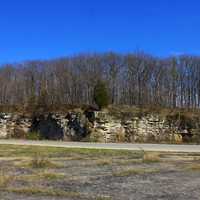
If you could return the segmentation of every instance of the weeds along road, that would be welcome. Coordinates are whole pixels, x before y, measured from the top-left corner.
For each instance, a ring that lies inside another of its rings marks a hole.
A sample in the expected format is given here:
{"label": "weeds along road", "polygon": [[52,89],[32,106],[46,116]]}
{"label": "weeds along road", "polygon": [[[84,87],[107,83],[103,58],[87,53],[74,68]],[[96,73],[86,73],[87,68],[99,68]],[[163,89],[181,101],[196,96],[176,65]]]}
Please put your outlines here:
{"label": "weeds along road", "polygon": [[41,146],[52,147],[73,148],[80,148],[97,149],[101,149],[122,150],[141,150],[148,151],[167,152],[177,152],[200,153],[200,145],[184,145],[164,144],[140,144],[120,143],[93,143],[77,142],[73,142],[53,141],[40,141],[20,140],[6,140],[2,139],[4,140],[0,140],[0,145],[12,145]]}

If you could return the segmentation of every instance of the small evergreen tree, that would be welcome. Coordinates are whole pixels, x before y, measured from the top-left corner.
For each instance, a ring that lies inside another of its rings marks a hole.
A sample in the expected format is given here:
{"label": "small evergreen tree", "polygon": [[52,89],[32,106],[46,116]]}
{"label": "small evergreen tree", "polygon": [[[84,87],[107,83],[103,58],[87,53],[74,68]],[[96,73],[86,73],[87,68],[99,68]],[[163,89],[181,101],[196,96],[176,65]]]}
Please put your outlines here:
{"label": "small evergreen tree", "polygon": [[104,81],[100,81],[100,79],[95,86],[94,91],[94,102],[98,105],[99,109],[102,109],[103,107],[107,107],[109,103],[109,96],[107,87]]}

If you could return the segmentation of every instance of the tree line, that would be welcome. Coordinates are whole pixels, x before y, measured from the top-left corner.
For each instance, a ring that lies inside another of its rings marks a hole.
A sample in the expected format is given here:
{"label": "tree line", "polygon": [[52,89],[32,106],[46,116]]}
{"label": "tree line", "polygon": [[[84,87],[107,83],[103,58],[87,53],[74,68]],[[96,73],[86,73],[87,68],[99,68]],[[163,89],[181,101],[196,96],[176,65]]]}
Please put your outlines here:
{"label": "tree line", "polygon": [[95,86],[98,81],[103,81],[108,88],[110,104],[117,105],[155,106],[174,108],[176,107],[187,108],[200,108],[200,57],[187,55],[177,56],[166,58],[159,58],[139,52],[128,54],[119,54],[110,52],[99,54],[83,54],[75,56],[45,61],[33,61],[2,65],[0,69],[0,105],[23,105],[32,104],[36,101],[42,104],[55,105],[94,105],[94,100],[93,95]]}

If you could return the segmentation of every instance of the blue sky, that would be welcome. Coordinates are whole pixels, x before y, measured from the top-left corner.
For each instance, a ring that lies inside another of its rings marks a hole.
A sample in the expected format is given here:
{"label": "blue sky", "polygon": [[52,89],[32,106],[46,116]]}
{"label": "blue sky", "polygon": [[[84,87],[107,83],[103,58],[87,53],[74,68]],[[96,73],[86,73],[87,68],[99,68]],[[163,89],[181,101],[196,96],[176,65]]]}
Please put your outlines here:
{"label": "blue sky", "polygon": [[184,53],[195,54],[200,54],[200,0],[100,0],[0,0],[0,63],[11,62],[16,62],[24,60],[41,59],[47,59],[87,52],[100,52],[113,51],[125,53],[140,50],[159,56],[167,56],[173,54],[180,54]]}

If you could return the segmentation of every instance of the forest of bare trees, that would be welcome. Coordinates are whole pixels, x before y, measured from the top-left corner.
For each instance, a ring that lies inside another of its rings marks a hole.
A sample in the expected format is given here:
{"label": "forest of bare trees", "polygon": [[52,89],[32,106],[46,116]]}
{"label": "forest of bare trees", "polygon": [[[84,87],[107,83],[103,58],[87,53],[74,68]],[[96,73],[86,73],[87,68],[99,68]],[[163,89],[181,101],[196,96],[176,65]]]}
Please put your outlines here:
{"label": "forest of bare trees", "polygon": [[65,104],[76,105],[93,105],[93,92],[95,85],[98,80],[103,80],[107,85],[109,89],[110,99],[110,104],[116,105],[120,104],[144,106],[153,106],[158,105],[162,107],[168,107],[173,108],[177,107],[192,108],[196,108],[200,107],[200,57],[187,55],[165,58],[158,58],[142,53],[125,54],[107,53],[103,54],[85,54],[53,60],[45,61],[33,61],[14,64],[7,64],[0,67],[0,105],[24,105],[38,101],[46,103],[49,105],[61,105]]}

